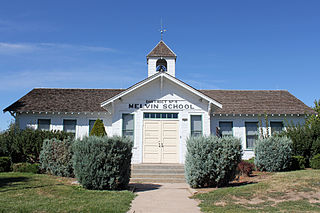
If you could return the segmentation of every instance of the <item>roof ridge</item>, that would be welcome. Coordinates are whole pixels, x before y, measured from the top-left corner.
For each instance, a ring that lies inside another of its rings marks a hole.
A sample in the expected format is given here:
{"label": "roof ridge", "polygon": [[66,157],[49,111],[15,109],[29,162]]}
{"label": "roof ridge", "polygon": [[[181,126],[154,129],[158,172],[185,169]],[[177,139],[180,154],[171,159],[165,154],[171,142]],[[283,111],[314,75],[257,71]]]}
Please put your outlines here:
{"label": "roof ridge", "polygon": [[121,89],[117,88],[113,89],[114,88],[48,88],[36,87],[32,89],[41,89],[48,90],[52,89],[67,90],[124,90],[126,89]]}
{"label": "roof ridge", "polygon": [[238,89],[200,89],[198,90],[205,91],[284,91],[289,92],[289,91],[285,89],[277,90],[262,90],[264,89],[260,90],[253,89],[255,90],[245,89],[244,90]]}

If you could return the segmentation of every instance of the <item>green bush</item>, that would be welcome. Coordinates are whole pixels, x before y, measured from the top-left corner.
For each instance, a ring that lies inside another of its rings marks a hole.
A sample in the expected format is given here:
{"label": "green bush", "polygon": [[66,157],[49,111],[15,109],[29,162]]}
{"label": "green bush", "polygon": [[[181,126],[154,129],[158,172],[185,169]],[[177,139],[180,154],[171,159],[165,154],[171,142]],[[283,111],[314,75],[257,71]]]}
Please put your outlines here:
{"label": "green bush", "polygon": [[315,155],[311,160],[310,163],[311,168],[316,169],[320,169],[320,154]]}
{"label": "green bush", "polygon": [[298,170],[305,169],[306,161],[304,157],[302,156],[292,156],[291,163],[291,170]]}
{"label": "green bush", "polygon": [[0,172],[7,172],[11,170],[11,158],[9,157],[0,157]]}
{"label": "green bush", "polygon": [[254,163],[255,157],[253,157],[247,160],[243,160],[249,163],[255,164]]}
{"label": "green bush", "polygon": [[254,153],[255,151],[255,164],[257,168],[261,171],[266,171],[271,172],[288,170],[291,167],[292,148],[291,149],[292,142],[289,138],[285,137],[272,136],[267,138],[261,139],[258,140],[255,146]]}
{"label": "green bush", "polygon": [[98,119],[97,119],[94,124],[92,129],[90,133],[90,136],[98,136],[103,137],[101,136],[106,136],[107,134],[105,130],[105,128],[102,120]]}
{"label": "green bush", "polygon": [[65,177],[72,177],[74,176],[73,172],[72,155],[73,155],[72,151],[72,147],[73,139],[69,138],[68,139],[60,140],[54,138],[52,139],[46,139],[43,144],[42,149],[40,153],[40,158],[41,168],[45,170],[47,172],[54,175]]}
{"label": "green bush", "polygon": [[35,163],[36,164],[24,163],[15,163],[17,164],[13,164],[13,171],[16,172],[17,172],[34,173],[35,173],[35,174],[39,172],[39,164]]}
{"label": "green bush", "polygon": [[8,129],[0,135],[0,156],[10,156],[13,163],[23,162],[27,162],[32,163],[39,162],[39,156],[42,146],[44,139],[48,139],[55,138],[62,140],[68,137],[73,137],[72,133],[68,133],[61,131],[48,131],[36,130],[28,128],[24,130],[20,130],[15,124],[11,124]]}
{"label": "green bush", "polygon": [[242,152],[241,143],[239,139],[232,137],[225,137],[219,138],[215,136],[202,136],[200,137],[192,137],[187,140],[187,151],[185,163],[185,173],[186,179],[189,185],[194,188],[203,187],[222,186],[226,185],[235,178],[237,171],[237,165],[241,160]]}
{"label": "green bush", "polygon": [[113,190],[126,188],[129,182],[131,169],[131,161],[133,142],[128,138],[124,138],[116,136],[112,137],[106,137],[90,136],[75,141],[73,145],[73,150],[74,154],[73,157],[74,173],[80,184],[87,189],[99,189],[97,190],[109,189]]}

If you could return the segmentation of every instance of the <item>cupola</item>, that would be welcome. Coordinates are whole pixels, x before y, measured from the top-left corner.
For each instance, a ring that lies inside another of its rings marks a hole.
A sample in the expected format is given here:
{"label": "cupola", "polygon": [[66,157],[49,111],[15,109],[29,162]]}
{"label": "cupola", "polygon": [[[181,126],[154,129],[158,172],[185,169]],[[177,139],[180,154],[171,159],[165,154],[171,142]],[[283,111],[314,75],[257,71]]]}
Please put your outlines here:
{"label": "cupola", "polygon": [[148,72],[148,77],[152,76],[158,72],[165,72],[175,77],[175,64],[177,56],[176,55],[164,42],[165,41],[161,40],[160,41],[152,50],[147,56]]}

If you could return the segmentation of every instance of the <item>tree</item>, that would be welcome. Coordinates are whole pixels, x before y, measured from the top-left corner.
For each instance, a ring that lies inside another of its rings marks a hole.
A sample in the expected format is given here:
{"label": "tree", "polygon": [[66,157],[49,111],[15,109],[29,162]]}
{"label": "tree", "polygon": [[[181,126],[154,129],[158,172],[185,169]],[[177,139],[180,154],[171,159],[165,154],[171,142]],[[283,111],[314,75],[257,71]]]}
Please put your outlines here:
{"label": "tree", "polygon": [[102,120],[98,119],[97,119],[94,124],[92,129],[90,133],[90,136],[99,136],[101,137],[107,135],[107,133],[106,133],[104,125]]}

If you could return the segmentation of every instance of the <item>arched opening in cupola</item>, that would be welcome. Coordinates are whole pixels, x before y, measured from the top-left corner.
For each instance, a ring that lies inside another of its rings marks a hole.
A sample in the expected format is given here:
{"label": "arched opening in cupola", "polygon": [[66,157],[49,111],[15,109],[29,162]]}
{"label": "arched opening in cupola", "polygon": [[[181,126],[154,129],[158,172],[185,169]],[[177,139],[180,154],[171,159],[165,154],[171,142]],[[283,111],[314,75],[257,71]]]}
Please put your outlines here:
{"label": "arched opening in cupola", "polygon": [[158,59],[156,63],[156,71],[167,71],[167,61],[164,59]]}

